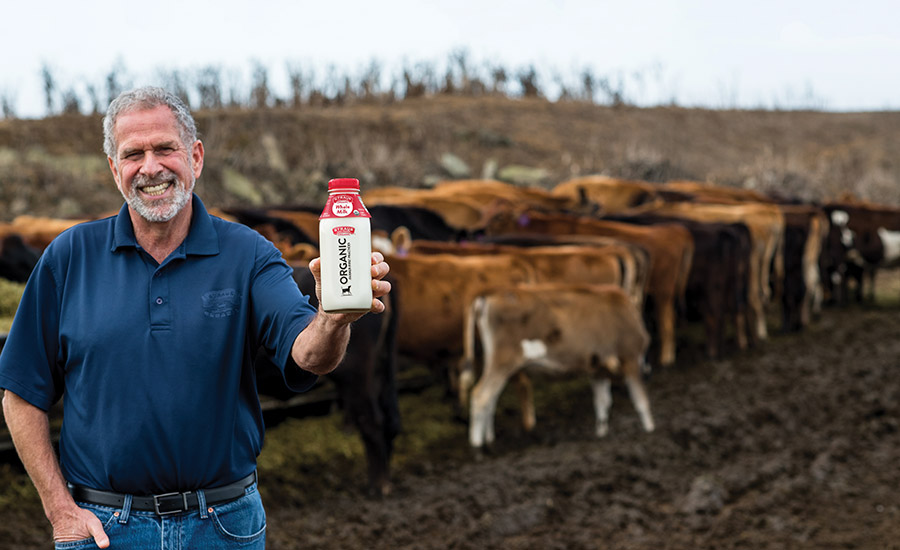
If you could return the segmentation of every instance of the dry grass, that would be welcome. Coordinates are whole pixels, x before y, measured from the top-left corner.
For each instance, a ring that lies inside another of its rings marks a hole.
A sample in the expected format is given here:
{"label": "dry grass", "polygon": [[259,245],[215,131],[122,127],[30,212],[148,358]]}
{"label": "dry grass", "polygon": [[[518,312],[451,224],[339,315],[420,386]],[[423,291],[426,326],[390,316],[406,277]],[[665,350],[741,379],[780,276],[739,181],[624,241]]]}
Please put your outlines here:
{"label": "dry grass", "polygon": [[[196,116],[207,153],[205,169],[197,189],[208,205],[320,203],[329,177],[358,176],[367,188],[389,185],[421,186],[449,176],[440,159],[449,152],[469,166],[471,177],[498,176],[508,166],[537,168],[546,176],[530,183],[547,187],[573,176],[596,173],[655,181],[688,178],[793,195],[808,200],[824,200],[848,191],[878,202],[900,205],[900,113],[832,113],[789,111],[717,111],[700,109],[609,107],[573,102],[522,99],[441,96],[412,99],[384,105],[358,104],[320,108],[199,111]],[[0,220],[24,214],[65,217],[100,215],[121,205],[101,150],[101,125],[97,116],[62,116],[38,120],[0,120]]]}

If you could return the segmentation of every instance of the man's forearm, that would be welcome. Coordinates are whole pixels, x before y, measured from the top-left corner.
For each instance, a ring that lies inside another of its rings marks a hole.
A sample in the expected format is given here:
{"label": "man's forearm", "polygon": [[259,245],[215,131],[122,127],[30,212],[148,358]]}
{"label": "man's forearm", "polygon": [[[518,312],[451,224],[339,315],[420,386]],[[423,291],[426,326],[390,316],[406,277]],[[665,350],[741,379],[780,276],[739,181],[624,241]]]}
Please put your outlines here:
{"label": "man's forearm", "polygon": [[350,335],[350,325],[345,321],[338,320],[343,316],[326,314],[320,311],[313,320],[295,339],[292,350],[292,357],[297,365],[304,369],[317,374],[326,374],[336,368],[342,359],[346,350]]}
{"label": "man's forearm", "polygon": [[54,516],[72,509],[76,506],[68,491],[51,441],[48,416],[46,412],[32,405],[17,395],[7,390],[3,397],[3,409],[6,422],[20,458],[41,498],[47,518],[53,523]]}

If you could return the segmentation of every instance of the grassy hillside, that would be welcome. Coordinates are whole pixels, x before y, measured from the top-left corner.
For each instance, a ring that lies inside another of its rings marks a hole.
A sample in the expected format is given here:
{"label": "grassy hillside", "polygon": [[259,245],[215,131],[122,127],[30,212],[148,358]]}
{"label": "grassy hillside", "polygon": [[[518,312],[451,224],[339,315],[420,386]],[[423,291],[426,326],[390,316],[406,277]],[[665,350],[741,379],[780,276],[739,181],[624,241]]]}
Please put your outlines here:
{"label": "grassy hillside", "polygon": [[[834,113],[787,111],[718,111],[678,108],[607,107],[577,102],[550,102],[539,99],[478,98],[438,96],[411,99],[387,105],[356,104],[318,108],[202,111],[195,113],[208,156],[198,191],[209,205],[322,202],[325,182],[335,176],[359,176],[365,189],[387,185],[422,186],[443,178],[484,176],[547,187],[572,176],[594,173],[656,181],[686,178],[785,193],[809,200],[827,199],[848,191],[866,199],[900,205],[900,113]],[[65,217],[94,216],[116,209],[121,205],[101,149],[101,121],[99,116],[64,115],[40,120],[0,120],[0,220],[23,214]]]}

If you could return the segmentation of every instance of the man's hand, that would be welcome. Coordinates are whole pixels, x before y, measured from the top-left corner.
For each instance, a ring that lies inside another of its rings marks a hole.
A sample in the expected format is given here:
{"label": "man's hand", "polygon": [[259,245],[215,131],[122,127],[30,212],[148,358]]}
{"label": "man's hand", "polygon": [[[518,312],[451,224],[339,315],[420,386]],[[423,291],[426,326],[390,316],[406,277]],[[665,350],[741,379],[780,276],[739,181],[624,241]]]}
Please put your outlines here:
{"label": "man's hand", "polygon": [[99,548],[109,548],[109,539],[104,531],[101,523],[95,515],[89,511],[76,506],[54,516],[51,520],[53,531],[53,540],[58,543],[84,540],[92,537]]}
{"label": "man's hand", "polygon": [[46,412],[31,404],[10,390],[5,390],[2,401],[4,417],[21,461],[29,474],[42,501],[45,513],[53,528],[53,539],[58,542],[68,542],[87,539],[93,537],[99,548],[109,547],[109,540],[103,529],[102,524],[92,512],[79,508],[74,501],[67,488],[51,441],[48,416]]}
{"label": "man's hand", "polygon": [[[371,308],[368,312],[377,313],[382,313],[385,309],[384,303],[379,299],[389,293],[391,289],[391,283],[382,279],[389,273],[390,268],[381,252],[372,252],[372,265],[371,270],[372,280],[373,300]],[[316,282],[316,297],[321,305],[321,267],[320,258],[315,258],[309,262],[309,268]],[[337,314],[328,314],[335,316],[335,321],[348,324],[362,317],[366,313],[339,313]]]}

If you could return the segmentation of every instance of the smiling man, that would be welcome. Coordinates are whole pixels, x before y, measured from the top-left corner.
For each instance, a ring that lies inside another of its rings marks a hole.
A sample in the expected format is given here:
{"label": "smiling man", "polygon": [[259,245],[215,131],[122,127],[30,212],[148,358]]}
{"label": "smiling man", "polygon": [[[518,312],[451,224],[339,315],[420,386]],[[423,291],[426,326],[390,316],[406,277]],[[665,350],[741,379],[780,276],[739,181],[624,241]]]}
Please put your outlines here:
{"label": "smiling man", "polygon": [[[111,103],[104,121],[104,147],[115,182],[126,201],[117,216],[81,224],[62,233],[44,252],[27,285],[0,361],[4,414],[18,452],[42,500],[58,548],[183,549],[264,548],[266,517],[257,491],[256,462],[265,431],[256,390],[253,361],[260,349],[282,370],[286,386],[301,392],[338,365],[347,345],[351,323],[363,314],[329,314],[311,307],[292,279],[292,271],[275,247],[251,229],[210,216],[193,188],[203,169],[204,150],[188,108],[175,96],[159,88],[143,88],[124,93]],[[373,312],[380,313],[391,284],[381,279],[390,271],[380,253],[372,255]],[[63,396],[64,416],[57,459],[50,438],[47,410]],[[309,265],[317,283],[321,274],[318,258]]]}

